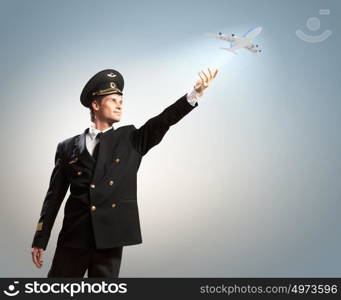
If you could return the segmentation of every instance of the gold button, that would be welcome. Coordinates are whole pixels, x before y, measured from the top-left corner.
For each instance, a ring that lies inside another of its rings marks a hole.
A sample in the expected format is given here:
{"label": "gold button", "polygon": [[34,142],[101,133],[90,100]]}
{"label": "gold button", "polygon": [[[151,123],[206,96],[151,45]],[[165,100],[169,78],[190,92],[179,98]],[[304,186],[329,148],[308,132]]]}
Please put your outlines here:
{"label": "gold button", "polygon": [[118,159],[117,157],[115,160],[116,163],[119,163],[120,161],[119,157]]}
{"label": "gold button", "polygon": [[96,207],[95,206],[91,206],[91,210],[94,211],[96,210]]}
{"label": "gold button", "polygon": [[79,176],[83,173],[80,171],[78,171],[77,174]]}
{"label": "gold button", "polygon": [[114,202],[112,205],[112,208],[116,207],[116,204]]}
{"label": "gold button", "polygon": [[95,184],[91,184],[90,186],[91,188],[95,188]]}
{"label": "gold button", "polygon": [[110,187],[111,186],[112,186],[114,182],[111,180],[109,182]]}

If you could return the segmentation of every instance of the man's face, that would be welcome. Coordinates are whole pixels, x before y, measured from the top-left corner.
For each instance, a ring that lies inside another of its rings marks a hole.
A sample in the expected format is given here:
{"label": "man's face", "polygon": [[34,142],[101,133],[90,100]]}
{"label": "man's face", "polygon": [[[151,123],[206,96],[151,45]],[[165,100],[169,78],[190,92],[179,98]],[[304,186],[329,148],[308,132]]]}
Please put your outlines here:
{"label": "man's face", "polygon": [[96,100],[92,102],[92,106],[95,112],[96,116],[97,119],[111,124],[115,122],[119,122],[121,118],[123,103],[122,95],[116,94],[111,94],[103,97],[101,102],[99,104]]}

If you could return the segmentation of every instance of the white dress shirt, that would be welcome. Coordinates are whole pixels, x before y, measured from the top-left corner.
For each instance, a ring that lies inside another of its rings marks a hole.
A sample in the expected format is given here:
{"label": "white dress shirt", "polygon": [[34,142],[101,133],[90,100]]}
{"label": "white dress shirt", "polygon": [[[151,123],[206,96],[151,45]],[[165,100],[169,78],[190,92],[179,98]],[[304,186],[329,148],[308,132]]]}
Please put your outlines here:
{"label": "white dress shirt", "polygon": [[94,127],[94,123],[91,123],[91,125],[87,134],[86,135],[86,145],[87,149],[91,156],[93,155],[93,152],[95,147],[99,141],[100,140],[96,139],[97,134],[101,132],[105,132],[111,129],[112,128],[114,129],[114,122],[111,127],[109,127],[101,131],[97,129]]}
{"label": "white dress shirt", "polygon": [[[99,132],[105,132],[111,129],[111,127],[114,131],[114,126],[112,126],[116,123],[111,124],[113,125],[101,131],[97,129],[94,127],[94,123],[91,123],[88,133],[86,135],[86,147],[91,156],[92,154],[93,156],[93,152],[96,145],[99,141],[95,138]],[[195,104],[199,98],[203,95],[203,92],[199,93],[197,93],[194,88],[191,92],[187,93],[187,101],[193,106],[195,106]]]}

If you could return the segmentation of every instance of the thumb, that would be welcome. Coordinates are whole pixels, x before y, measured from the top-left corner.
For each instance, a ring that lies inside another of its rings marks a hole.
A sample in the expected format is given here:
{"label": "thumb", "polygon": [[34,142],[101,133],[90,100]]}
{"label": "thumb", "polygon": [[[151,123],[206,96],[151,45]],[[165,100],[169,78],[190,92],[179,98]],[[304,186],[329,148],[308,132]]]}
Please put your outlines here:
{"label": "thumb", "polygon": [[200,87],[202,83],[202,81],[200,80],[198,80],[195,85],[195,87]]}
{"label": "thumb", "polygon": [[39,249],[38,254],[39,261],[40,260],[42,260],[44,252],[44,250],[43,249]]}

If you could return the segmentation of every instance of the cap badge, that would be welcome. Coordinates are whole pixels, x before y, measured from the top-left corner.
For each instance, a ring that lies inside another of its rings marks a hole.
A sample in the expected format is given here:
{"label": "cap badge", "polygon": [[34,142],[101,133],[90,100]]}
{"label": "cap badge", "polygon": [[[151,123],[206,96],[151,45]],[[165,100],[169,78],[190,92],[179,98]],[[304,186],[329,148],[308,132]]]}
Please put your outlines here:
{"label": "cap badge", "polygon": [[116,88],[116,86],[114,82],[110,82],[110,87],[112,88]]}
{"label": "cap badge", "polygon": [[113,77],[111,78],[118,76],[112,72],[107,74],[108,77]]}

